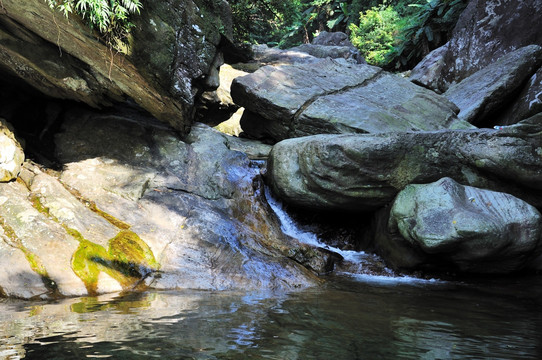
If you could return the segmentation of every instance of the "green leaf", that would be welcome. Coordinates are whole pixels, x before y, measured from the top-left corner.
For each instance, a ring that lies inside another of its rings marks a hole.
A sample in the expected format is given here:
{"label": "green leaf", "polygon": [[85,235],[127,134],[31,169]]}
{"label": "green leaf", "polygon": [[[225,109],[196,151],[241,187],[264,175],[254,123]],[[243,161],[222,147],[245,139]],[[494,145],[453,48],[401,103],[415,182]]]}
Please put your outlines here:
{"label": "green leaf", "polygon": [[345,19],[345,16],[342,14],[337,17],[337,18],[327,21],[327,25],[329,29],[332,29],[344,19]]}

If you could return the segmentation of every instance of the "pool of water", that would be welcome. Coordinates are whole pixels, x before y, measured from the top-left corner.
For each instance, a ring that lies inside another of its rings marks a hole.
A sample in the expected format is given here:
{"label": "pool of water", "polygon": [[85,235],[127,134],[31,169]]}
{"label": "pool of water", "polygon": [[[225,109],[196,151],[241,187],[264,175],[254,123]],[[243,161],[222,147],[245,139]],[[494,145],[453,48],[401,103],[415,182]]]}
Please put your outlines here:
{"label": "pool of water", "polygon": [[0,358],[15,359],[73,359],[96,358],[133,359],[451,359],[542,359],[542,313],[541,308],[542,278],[536,277],[473,280],[460,282],[447,282],[435,280],[393,279],[361,275],[331,277],[323,287],[290,293],[256,293],[190,291],[134,293],[70,299],[39,303],[6,299],[0,300]]}

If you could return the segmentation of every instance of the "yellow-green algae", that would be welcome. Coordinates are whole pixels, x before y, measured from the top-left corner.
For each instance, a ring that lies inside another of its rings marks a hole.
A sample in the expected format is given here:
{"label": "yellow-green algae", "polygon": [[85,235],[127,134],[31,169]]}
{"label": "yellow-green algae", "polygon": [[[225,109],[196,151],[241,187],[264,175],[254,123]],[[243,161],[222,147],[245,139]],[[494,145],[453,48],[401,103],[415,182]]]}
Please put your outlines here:
{"label": "yellow-green algae", "polygon": [[97,208],[94,202],[80,198],[91,210],[100,215],[121,230],[115,237],[109,240],[107,250],[102,246],[88,240],[77,230],[69,227],[51,214],[48,207],[44,206],[38,195],[33,194],[30,198],[33,205],[37,210],[61,225],[69,235],[76,239],[80,244],[78,248],[72,257],[72,268],[74,272],[84,283],[89,295],[95,295],[97,292],[99,273],[104,272],[120,283],[123,289],[133,289],[150,273],[158,270],[159,266],[149,246],[133,231],[128,230],[131,226],[119,220]]}
{"label": "yellow-green algae", "polygon": [[45,286],[52,294],[56,294],[58,292],[58,288],[54,281],[50,277],[47,271],[40,258],[34,253],[24,246],[21,240],[17,235],[14,229],[10,225],[5,222],[4,218],[0,216],[0,227],[2,227],[5,236],[9,239],[10,243],[8,245],[18,249],[22,251],[30,266],[32,270],[40,276]]}
{"label": "yellow-green algae", "polygon": [[83,238],[81,234],[74,229],[70,229],[69,233],[81,242],[79,247],[72,257],[72,268],[79,278],[81,278],[85,284],[89,295],[93,295],[97,294],[98,279],[100,272],[104,272],[120,283],[123,289],[133,289],[150,273],[158,270],[158,264],[151,250],[145,242],[139,238],[139,236],[131,231],[124,230],[108,241],[108,250],[101,246]]}

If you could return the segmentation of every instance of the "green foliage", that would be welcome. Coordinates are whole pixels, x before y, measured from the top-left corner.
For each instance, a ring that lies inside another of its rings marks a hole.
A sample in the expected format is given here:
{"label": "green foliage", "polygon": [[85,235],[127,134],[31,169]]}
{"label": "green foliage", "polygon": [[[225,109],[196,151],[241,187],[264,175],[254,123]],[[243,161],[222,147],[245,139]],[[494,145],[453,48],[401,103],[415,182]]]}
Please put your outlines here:
{"label": "green foliage", "polygon": [[397,69],[408,69],[414,66],[427,54],[432,50],[446,43],[461,13],[467,5],[468,0],[428,0],[427,4],[422,5],[418,4],[409,5],[417,10],[413,15],[407,18],[405,23],[400,30],[397,36],[397,44],[393,53],[390,53],[388,60],[390,67]]}
{"label": "green foliage", "polygon": [[142,7],[142,0],[45,0],[51,9],[58,10],[67,16],[71,13],[75,13],[82,17],[88,23],[90,27],[97,30],[102,36],[107,45],[118,50],[120,50],[126,43],[128,34],[130,30],[134,25],[129,20],[130,14],[139,14]]}
{"label": "green foliage", "polygon": [[301,12],[301,0],[286,1],[278,0],[229,0],[231,6],[233,19],[234,36],[238,42],[259,43],[266,43],[270,45],[274,45],[278,44],[282,37],[293,29],[295,23],[299,21]]}
{"label": "green foliage", "polygon": [[380,66],[386,65],[389,54],[394,52],[395,37],[400,27],[400,15],[390,6],[381,5],[380,7],[374,7],[360,14],[360,25],[350,24],[351,36],[351,40],[354,46],[358,48],[369,64]]}

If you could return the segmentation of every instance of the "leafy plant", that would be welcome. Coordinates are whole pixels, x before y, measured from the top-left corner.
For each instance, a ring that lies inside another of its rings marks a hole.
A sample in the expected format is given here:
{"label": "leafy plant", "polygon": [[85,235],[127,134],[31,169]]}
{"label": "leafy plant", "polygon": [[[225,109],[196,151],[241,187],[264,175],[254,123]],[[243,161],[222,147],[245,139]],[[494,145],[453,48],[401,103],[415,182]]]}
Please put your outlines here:
{"label": "leafy plant", "polygon": [[351,32],[351,40],[354,46],[358,48],[369,64],[380,66],[386,65],[389,54],[394,51],[395,37],[400,27],[400,15],[390,6],[381,5],[380,7],[374,7],[360,14],[360,21],[359,25],[352,23],[349,28]]}
{"label": "leafy plant", "polygon": [[390,65],[396,69],[406,69],[411,68],[417,64],[422,58],[432,50],[446,43],[463,9],[467,6],[468,0],[428,0],[427,4],[411,4],[410,7],[417,9],[416,13],[408,19],[407,23],[400,30],[397,36],[397,44],[393,53],[390,53],[388,59]]}
{"label": "leafy plant", "polygon": [[126,45],[128,33],[134,25],[129,19],[130,14],[139,14],[142,7],[142,0],[45,0],[51,9],[61,11],[66,17],[71,13],[76,13],[88,23],[90,27],[97,30],[101,35],[103,39],[110,48],[114,48],[120,51]]}

